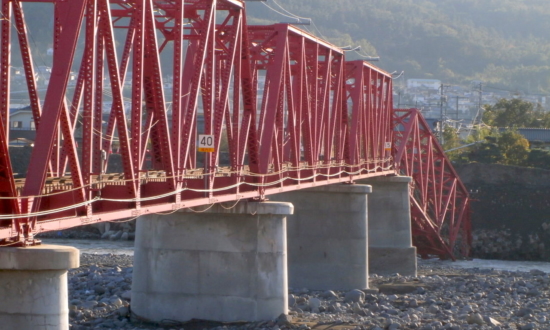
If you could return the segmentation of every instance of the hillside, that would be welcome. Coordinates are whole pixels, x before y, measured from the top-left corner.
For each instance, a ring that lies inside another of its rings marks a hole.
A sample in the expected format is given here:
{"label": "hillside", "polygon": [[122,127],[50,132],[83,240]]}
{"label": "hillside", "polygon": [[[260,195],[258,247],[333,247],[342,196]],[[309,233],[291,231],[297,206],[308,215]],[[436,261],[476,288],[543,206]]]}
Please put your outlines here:
{"label": "hillside", "polygon": [[[314,19],[314,25],[301,27],[340,46],[351,45],[361,45],[363,54],[381,57],[377,65],[390,72],[406,71],[404,78],[436,78],[448,83],[467,84],[474,80],[482,80],[486,85],[533,94],[550,94],[550,7],[547,0],[298,0],[266,0],[268,2],[246,1],[249,24],[266,24],[278,22],[295,22],[291,14]],[[45,55],[48,48],[52,46],[53,6],[45,3],[24,3],[24,10],[30,33],[30,43],[38,65],[50,65],[51,57]],[[19,56],[13,56],[14,66],[21,65]],[[349,59],[360,58],[358,54],[349,51]],[[79,48],[77,59],[82,52]],[[14,30],[13,40],[17,39]],[[167,68],[171,64],[166,60]]]}
{"label": "hillside", "polygon": [[550,94],[550,7],[545,0],[336,0],[268,0],[267,3],[247,2],[249,23],[284,22],[296,21],[273,12],[267,5],[282,13],[289,12],[299,16],[313,18],[315,26],[303,26],[320,37],[321,34],[337,45],[342,46],[350,44],[363,46],[362,53],[380,56],[381,60],[375,64],[388,71],[405,71],[406,78],[434,78],[453,83],[466,83],[478,79],[493,86],[533,93]]}

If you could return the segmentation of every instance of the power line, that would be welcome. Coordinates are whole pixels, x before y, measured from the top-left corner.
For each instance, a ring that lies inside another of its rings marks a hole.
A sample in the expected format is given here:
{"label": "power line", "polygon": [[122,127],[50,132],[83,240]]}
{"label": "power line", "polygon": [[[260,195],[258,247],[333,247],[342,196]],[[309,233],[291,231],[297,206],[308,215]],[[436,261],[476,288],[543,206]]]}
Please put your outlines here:
{"label": "power line", "polygon": [[293,16],[288,15],[281,12],[269,6],[267,3],[263,2],[262,3],[262,4],[271,10],[283,16],[288,18],[300,20],[300,18],[295,15]]}
{"label": "power line", "polygon": [[302,19],[311,20],[311,18],[301,17],[294,14],[290,12],[280,5],[276,0],[272,0],[273,4],[274,3],[281,9],[288,14],[293,16],[298,19]]}
{"label": "power line", "polygon": [[[288,18],[295,19],[299,22],[296,23],[301,23],[301,20],[307,20],[314,28],[318,33],[321,38],[326,40],[330,39],[326,37],[317,26],[312,18],[305,17],[299,16],[293,13],[286,9],[275,0],[271,0],[282,12],[270,6],[266,2],[262,2],[262,4],[271,10],[278,14]],[[366,59],[368,61],[378,61],[380,58],[376,56],[373,56],[360,52],[362,46],[359,46],[354,49],[349,49],[352,50],[361,57]],[[309,29],[305,28],[307,32],[314,34]],[[345,48],[344,46],[339,48]]]}

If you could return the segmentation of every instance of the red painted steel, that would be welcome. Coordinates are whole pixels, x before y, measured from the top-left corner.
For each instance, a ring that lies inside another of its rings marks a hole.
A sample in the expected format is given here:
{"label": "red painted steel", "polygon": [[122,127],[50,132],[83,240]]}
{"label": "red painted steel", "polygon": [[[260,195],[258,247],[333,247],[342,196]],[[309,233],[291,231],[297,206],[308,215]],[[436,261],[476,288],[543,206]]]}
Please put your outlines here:
{"label": "red painted steel", "polygon": [[[394,143],[391,75],[363,61],[346,62],[343,50],[290,25],[247,26],[244,2],[237,0],[94,0],[49,1],[54,9],[54,48],[52,72],[44,100],[40,99],[34,76],[35,61],[31,53],[21,1],[2,0],[0,72],[0,212],[0,240],[5,244],[32,244],[36,233],[93,223],[126,219],[153,213],[172,212],[178,209],[244,199],[264,200],[270,194],[382,175],[395,175],[397,170],[391,148]],[[12,28],[16,28],[37,137],[25,178],[15,181],[8,152],[8,121],[11,59],[16,53],[11,38]],[[211,136],[214,153],[196,151],[199,134]],[[120,164],[121,173],[112,173],[115,161]],[[74,86],[69,86],[70,76],[76,76]]]}
{"label": "red painted steel", "polygon": [[418,110],[414,109],[403,110],[397,109],[394,116],[395,124],[394,130],[396,142],[395,147],[396,161],[400,174],[414,178],[411,187],[411,211],[413,235],[413,244],[417,247],[418,253],[425,257],[431,254],[446,258],[454,259],[459,256],[469,256],[471,243],[471,230],[469,201],[469,194],[426,122]]}
{"label": "red painted steel", "polygon": [[[7,136],[0,136],[1,209],[0,239],[6,243],[31,244],[36,233],[103,221],[110,221],[220,202],[252,198],[263,200],[270,194],[374,176],[395,174],[390,153],[379,148],[380,141],[391,141],[391,75],[361,62],[346,63],[343,50],[287,24],[268,26],[247,26],[243,2],[234,0],[166,1],[153,0],[113,1],[99,0],[51,1],[55,14],[53,67],[45,99],[39,99],[34,78],[34,62],[28,43],[28,35],[20,2],[3,0],[6,17],[15,19],[37,136],[25,179],[15,182],[9,160]],[[2,66],[9,68],[12,55],[10,35],[13,26],[2,20]],[[197,153],[196,144],[198,131],[213,137],[215,153]],[[10,96],[9,70],[4,68],[0,93]],[[10,102],[8,96],[1,101],[2,116],[6,119]],[[72,67],[79,67],[74,87],[68,88]],[[166,95],[166,74],[171,73],[172,96]],[[123,173],[111,173],[110,168],[117,157]],[[171,58],[172,69],[162,68],[161,55]],[[77,41],[84,43],[81,57],[77,59]],[[115,36],[126,38],[119,50]],[[107,100],[111,105],[108,112],[102,110]]]}

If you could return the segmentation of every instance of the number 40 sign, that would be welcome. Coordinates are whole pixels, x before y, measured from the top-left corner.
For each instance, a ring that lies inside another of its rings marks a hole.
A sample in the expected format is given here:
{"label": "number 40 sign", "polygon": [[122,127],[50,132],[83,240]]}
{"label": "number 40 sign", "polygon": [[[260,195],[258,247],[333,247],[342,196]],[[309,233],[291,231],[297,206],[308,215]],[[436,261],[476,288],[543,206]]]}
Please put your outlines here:
{"label": "number 40 sign", "polygon": [[214,135],[209,135],[199,134],[198,145],[198,151],[201,152],[213,152],[215,151],[214,144]]}

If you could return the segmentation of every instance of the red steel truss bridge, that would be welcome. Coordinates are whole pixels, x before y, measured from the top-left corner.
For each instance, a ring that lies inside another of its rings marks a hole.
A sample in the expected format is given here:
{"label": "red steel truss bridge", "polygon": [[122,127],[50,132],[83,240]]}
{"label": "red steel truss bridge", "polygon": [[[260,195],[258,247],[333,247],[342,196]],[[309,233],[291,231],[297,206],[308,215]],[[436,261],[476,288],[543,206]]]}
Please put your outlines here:
{"label": "red steel truss bridge", "polygon": [[[392,109],[392,76],[364,61],[347,61],[342,49],[288,24],[253,26],[246,24],[245,3],[238,0],[2,0],[0,81],[0,245],[36,245],[35,234],[105,221],[117,221],[154,213],[168,213],[179,209],[246,199],[264,200],[269,194],[337,183],[351,183],[362,178],[403,174],[414,178],[410,188],[414,243],[422,255],[434,254],[450,258],[467,254],[470,243],[469,196],[455,171],[418,111]],[[34,146],[24,178],[15,178],[9,153],[10,66],[14,57],[20,57],[36,131]],[[35,78],[38,56],[31,55],[30,38],[24,13],[30,2],[49,2],[54,14],[52,70],[45,95],[41,97]],[[115,162],[120,166],[116,174],[111,171]]]}

